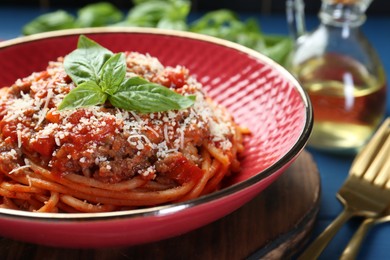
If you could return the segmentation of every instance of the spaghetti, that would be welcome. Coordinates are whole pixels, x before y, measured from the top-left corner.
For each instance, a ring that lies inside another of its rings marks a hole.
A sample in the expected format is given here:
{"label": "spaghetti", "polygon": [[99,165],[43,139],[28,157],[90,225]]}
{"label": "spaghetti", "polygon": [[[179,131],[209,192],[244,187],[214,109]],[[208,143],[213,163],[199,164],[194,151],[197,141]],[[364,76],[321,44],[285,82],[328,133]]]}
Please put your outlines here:
{"label": "spaghetti", "polygon": [[16,81],[12,86],[1,89],[0,114],[0,207],[12,209],[42,212],[99,212],[121,210],[159,205],[192,199],[217,190],[226,176],[239,170],[238,154],[243,150],[242,135],[248,131],[237,126],[230,115],[221,107],[215,104],[205,94],[200,83],[182,66],[172,67],[165,67],[154,57],[134,52],[125,53],[127,66],[126,77],[139,76],[149,81],[163,85],[183,95],[196,95],[196,100],[194,106],[184,109],[164,112],[140,113],[119,109],[112,106],[108,102],[103,105],[60,111],[56,107],[75,85],[65,71],[62,58],[49,63],[46,71],[34,73],[27,77]]}

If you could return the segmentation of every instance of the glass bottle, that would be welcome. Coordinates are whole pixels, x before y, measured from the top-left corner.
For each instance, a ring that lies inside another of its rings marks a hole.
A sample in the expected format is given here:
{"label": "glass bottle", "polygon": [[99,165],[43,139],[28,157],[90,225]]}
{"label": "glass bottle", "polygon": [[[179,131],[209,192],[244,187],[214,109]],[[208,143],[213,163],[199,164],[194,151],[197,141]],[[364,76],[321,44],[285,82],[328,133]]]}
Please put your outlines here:
{"label": "glass bottle", "polygon": [[365,12],[372,0],[322,0],[319,16],[321,22],[317,29],[309,33],[305,33],[304,25],[303,2],[298,0],[287,2],[287,17],[290,24],[292,33],[296,39],[296,47],[290,62],[290,70],[307,92],[313,105],[314,115],[314,126],[309,142],[309,146],[323,150],[340,153],[355,153],[369,139],[380,123],[385,113],[386,97],[386,78],[383,66],[376,52],[360,29],[366,18]]}

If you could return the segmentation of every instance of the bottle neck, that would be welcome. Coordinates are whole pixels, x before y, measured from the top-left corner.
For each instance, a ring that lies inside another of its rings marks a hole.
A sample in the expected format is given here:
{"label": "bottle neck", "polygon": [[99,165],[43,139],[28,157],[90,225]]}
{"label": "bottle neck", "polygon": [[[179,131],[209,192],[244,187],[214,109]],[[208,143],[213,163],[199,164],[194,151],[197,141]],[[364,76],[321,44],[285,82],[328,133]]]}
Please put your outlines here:
{"label": "bottle neck", "polygon": [[340,27],[344,27],[347,25],[350,27],[357,27],[363,24],[366,20],[365,9],[360,5],[355,3],[345,4],[337,3],[337,1],[326,1],[326,0],[322,2],[321,9],[319,13],[319,17],[323,24],[328,25]]}

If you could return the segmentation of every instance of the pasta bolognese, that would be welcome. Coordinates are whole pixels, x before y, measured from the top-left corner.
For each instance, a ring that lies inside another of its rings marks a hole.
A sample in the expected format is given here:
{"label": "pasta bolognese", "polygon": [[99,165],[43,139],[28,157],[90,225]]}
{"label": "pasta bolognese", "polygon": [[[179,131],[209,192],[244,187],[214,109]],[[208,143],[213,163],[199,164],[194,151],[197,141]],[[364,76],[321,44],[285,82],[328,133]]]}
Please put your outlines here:
{"label": "pasta bolognese", "polygon": [[126,69],[125,78],[138,77],[145,81],[163,86],[183,96],[195,96],[193,104],[185,108],[151,112],[142,112],[115,107],[109,100],[97,105],[83,106],[72,109],[59,109],[60,104],[71,91],[77,87],[75,81],[64,68],[64,58],[60,57],[55,61],[49,62],[47,69],[17,80],[13,85],[1,89],[0,114],[0,207],[19,210],[42,212],[100,212],[147,207],[189,200],[217,190],[225,177],[239,170],[239,155],[243,150],[243,135],[249,131],[237,125],[230,114],[222,107],[214,103],[203,90],[201,85],[185,67],[179,65],[175,67],[165,66],[155,57],[137,52],[125,52]]}

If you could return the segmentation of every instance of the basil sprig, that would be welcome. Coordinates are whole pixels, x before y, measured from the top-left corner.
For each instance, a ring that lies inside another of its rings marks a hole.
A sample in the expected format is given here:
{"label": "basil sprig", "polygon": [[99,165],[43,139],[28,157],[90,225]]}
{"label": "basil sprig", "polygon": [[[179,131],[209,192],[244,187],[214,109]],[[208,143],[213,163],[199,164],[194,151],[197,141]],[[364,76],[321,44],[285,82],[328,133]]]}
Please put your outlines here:
{"label": "basil sprig", "polygon": [[59,110],[78,108],[104,104],[107,100],[114,106],[118,108],[145,113],[149,113],[183,109],[192,106],[195,101],[195,96],[183,96],[168,88],[158,84],[150,82],[140,77],[126,78],[126,62],[125,55],[121,53],[114,54],[109,50],[90,39],[85,36],[81,35],[78,41],[77,49],[65,57],[64,62],[64,67],[66,72],[71,78],[76,85],[64,98],[58,107]]}

